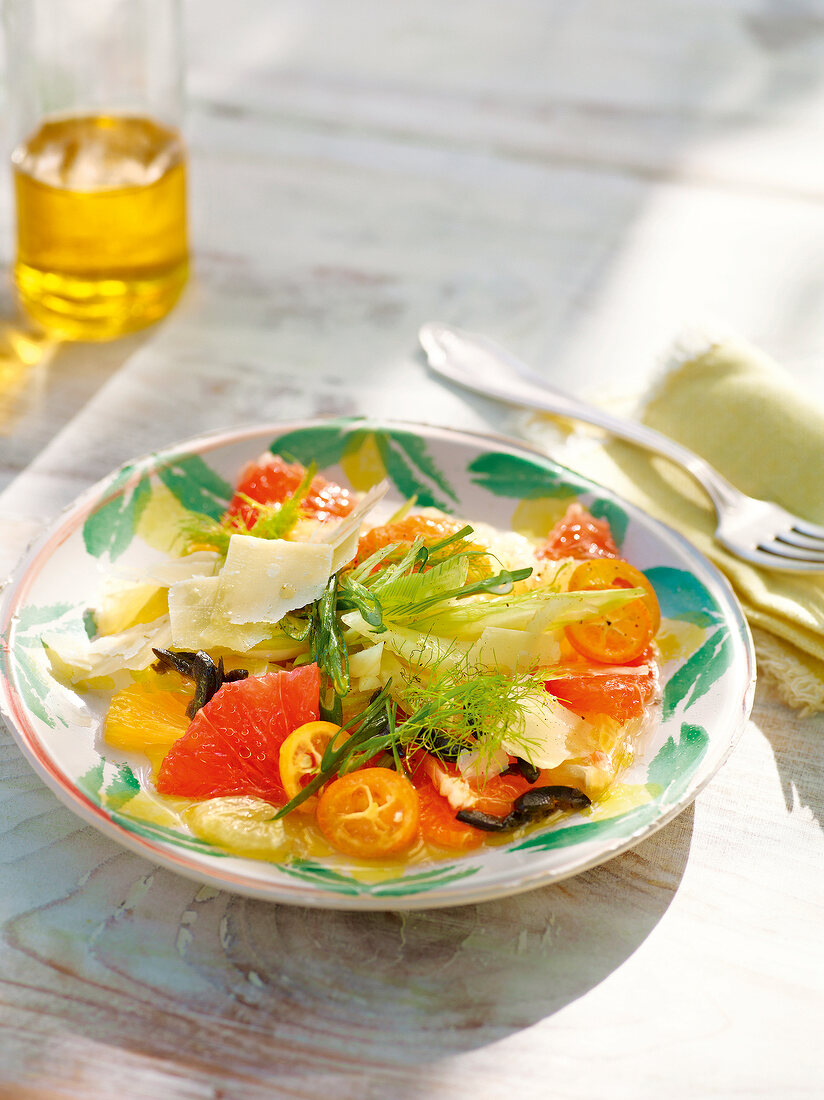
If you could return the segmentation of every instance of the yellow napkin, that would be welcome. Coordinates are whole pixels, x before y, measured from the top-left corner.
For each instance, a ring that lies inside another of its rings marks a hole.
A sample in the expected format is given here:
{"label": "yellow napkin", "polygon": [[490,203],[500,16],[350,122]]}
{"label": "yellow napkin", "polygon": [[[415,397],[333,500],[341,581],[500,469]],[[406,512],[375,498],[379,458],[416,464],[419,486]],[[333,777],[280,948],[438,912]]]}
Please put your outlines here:
{"label": "yellow napkin", "polygon": [[[795,389],[789,376],[763,354],[740,340],[726,340],[704,346],[699,353],[676,358],[647,400],[640,413],[643,421],[703,456],[736,486],[754,496],[778,502],[791,512],[824,525],[824,409],[815,406]],[[571,453],[569,465],[634,502],[684,534],[723,571],[737,593],[753,631],[760,673],[772,681],[783,700],[806,713],[824,711],[824,575],[785,574],[753,567],[730,554],[714,541],[715,512],[704,492],[685,472],[628,444],[608,439],[604,446],[576,447]]]}

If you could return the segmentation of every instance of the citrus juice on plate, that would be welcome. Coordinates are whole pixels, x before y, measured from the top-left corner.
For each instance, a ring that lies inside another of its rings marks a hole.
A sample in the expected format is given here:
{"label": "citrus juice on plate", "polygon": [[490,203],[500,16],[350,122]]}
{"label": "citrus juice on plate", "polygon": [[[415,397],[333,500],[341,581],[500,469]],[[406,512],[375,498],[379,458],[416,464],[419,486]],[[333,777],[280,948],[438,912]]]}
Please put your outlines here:
{"label": "citrus juice on plate", "polygon": [[187,278],[186,171],[184,148],[179,132],[147,117],[100,114],[47,119],[15,151],[12,158],[16,190],[18,251],[13,273],[24,308],[49,330],[69,339],[108,339],[151,323],[166,314],[178,298]]}

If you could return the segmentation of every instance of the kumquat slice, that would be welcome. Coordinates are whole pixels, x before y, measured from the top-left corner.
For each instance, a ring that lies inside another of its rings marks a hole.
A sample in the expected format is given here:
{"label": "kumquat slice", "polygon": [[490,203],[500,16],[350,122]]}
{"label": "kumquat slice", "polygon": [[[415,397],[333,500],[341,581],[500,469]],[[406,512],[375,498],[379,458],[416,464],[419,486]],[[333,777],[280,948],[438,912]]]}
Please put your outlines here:
{"label": "kumquat slice", "polygon": [[[305,784],[314,777],[318,770],[325,750],[340,731],[340,726],[326,721],[311,721],[300,726],[287,736],[280,748],[279,757],[279,766],[281,781],[289,800],[297,796]],[[314,813],[318,800],[316,796],[311,796],[295,808],[296,812]],[[346,739],[348,733],[341,736]]]}
{"label": "kumquat slice", "polygon": [[628,563],[620,559],[599,558],[584,562],[576,568],[569,580],[569,591],[600,590],[614,588],[643,588],[646,594],[607,614],[567,626],[565,631],[568,639],[575,649],[584,656],[599,663],[619,664],[628,662],[640,657],[650,643],[660,624],[660,610],[654,590],[644,574]]}
{"label": "kumquat slice", "polygon": [[412,845],[418,834],[419,809],[417,792],[407,778],[386,768],[365,768],[345,775],[332,782],[323,792],[317,806],[317,823],[325,838],[336,848],[347,855],[370,859],[382,858],[403,851]]}

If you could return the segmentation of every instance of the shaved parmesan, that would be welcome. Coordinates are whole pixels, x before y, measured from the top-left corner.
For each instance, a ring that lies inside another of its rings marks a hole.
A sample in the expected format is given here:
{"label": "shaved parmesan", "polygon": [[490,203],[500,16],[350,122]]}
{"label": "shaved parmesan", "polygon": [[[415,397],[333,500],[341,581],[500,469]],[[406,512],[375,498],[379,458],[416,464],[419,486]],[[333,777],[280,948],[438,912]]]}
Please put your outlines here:
{"label": "shaved parmesan", "polygon": [[457,760],[457,767],[464,779],[478,779],[485,781],[505,771],[509,764],[509,755],[502,749],[498,748],[489,753],[482,752],[478,749],[466,749],[459,753]]}
{"label": "shaved parmesan", "polygon": [[557,638],[551,633],[534,633],[522,630],[492,626],[484,628],[479,639],[470,646],[469,655],[472,665],[480,669],[493,671],[500,669],[509,672],[524,672],[551,666],[559,661],[561,652]]}
{"label": "shaved parmesan", "polygon": [[45,632],[41,638],[53,668],[60,678],[73,684],[81,684],[89,680],[113,676],[126,670],[137,671],[148,667],[156,659],[151,647],[167,647],[171,637],[168,617],[164,616],[148,623],[139,624],[121,632],[90,640],[78,633],[70,634],[55,632]]}
{"label": "shaved parmesan", "polygon": [[570,754],[567,747],[567,739],[582,724],[582,720],[547,693],[541,697],[529,697],[524,702],[523,709],[524,725],[516,737],[508,737],[502,741],[502,747],[508,752],[525,759],[535,767],[551,769],[560,765]]}
{"label": "shaved parmesan", "polygon": [[169,612],[173,647],[185,649],[202,649],[201,639],[207,633],[210,626],[219,583],[219,579],[215,577],[182,579],[170,587],[169,594]]}
{"label": "shaved parmesan", "polygon": [[221,577],[197,577],[177,582],[169,589],[169,613],[173,646],[180,649],[193,650],[221,647],[240,652],[244,652],[271,636],[273,629],[269,623],[252,623],[240,625],[230,623],[219,602]]}
{"label": "shaved parmesan", "polygon": [[165,589],[155,584],[125,584],[115,579],[107,578],[103,583],[99,607],[95,608],[94,617],[98,634],[103,635],[117,634],[135,624],[138,619],[148,621],[159,617],[165,610]]}
{"label": "shaved parmesan", "polygon": [[217,601],[230,623],[240,625],[255,623],[276,623],[288,612],[302,607],[319,598],[331,574],[332,548],[328,544],[300,543],[277,539],[269,540],[235,533],[231,538],[225,564],[221,573]]}
{"label": "shaved parmesan", "polygon": [[199,576],[212,576],[217,572],[220,561],[220,555],[212,551],[199,551],[182,557],[156,563],[148,568],[147,576],[161,586],[168,587],[181,580]]}

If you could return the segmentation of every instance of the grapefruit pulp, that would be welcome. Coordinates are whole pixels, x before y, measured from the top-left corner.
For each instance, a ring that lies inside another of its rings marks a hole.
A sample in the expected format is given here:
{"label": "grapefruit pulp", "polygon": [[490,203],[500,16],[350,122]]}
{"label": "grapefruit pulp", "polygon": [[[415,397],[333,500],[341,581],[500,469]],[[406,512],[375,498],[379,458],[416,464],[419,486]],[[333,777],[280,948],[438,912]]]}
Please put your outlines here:
{"label": "grapefruit pulp", "polygon": [[[306,473],[306,469],[299,463],[287,463],[279,456],[266,452],[257,459],[247,464],[241,472],[234,495],[227,513],[229,517],[238,516],[247,527],[251,528],[258,517],[258,511],[243,499],[244,496],[263,504],[281,503],[295,492]],[[351,512],[355,502],[351,492],[317,474],[301,503],[301,510],[304,515],[322,521],[346,516]]]}
{"label": "grapefruit pulp", "polygon": [[288,800],[279,771],[279,747],[292,731],[305,723],[318,720],[319,672],[316,664],[299,667],[289,672],[279,671],[224,684],[210,701],[195,716],[185,734],[173,745],[159,769],[156,786],[159,793],[197,799],[225,796],[254,796],[280,806]]}
{"label": "grapefruit pulp", "polygon": [[612,558],[619,557],[620,552],[613,538],[608,522],[594,517],[577,502],[570,505],[566,513],[550,531],[544,544],[535,554],[540,559],[556,560],[564,558],[572,558],[582,560],[601,557]]}

